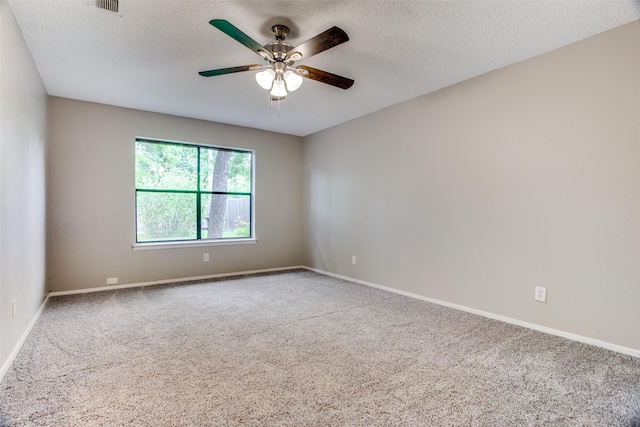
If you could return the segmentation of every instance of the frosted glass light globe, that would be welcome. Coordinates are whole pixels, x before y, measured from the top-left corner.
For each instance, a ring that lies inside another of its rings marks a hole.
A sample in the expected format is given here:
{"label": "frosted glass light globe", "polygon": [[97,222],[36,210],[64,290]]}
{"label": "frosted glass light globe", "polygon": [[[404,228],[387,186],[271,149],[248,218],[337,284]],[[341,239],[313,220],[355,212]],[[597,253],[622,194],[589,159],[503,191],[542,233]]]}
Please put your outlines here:
{"label": "frosted glass light globe", "polygon": [[284,73],[284,81],[285,79],[287,89],[291,92],[297,90],[301,85],[304,79],[300,75],[293,71],[289,70]]}
{"label": "frosted glass light globe", "polygon": [[256,80],[257,82],[263,89],[267,90],[271,89],[275,77],[275,73],[272,69],[268,68],[263,71],[256,73]]}
{"label": "frosted glass light globe", "polygon": [[284,80],[280,79],[282,78],[278,78],[273,81],[273,86],[271,89],[270,94],[274,97],[284,97],[288,94],[287,93]]}

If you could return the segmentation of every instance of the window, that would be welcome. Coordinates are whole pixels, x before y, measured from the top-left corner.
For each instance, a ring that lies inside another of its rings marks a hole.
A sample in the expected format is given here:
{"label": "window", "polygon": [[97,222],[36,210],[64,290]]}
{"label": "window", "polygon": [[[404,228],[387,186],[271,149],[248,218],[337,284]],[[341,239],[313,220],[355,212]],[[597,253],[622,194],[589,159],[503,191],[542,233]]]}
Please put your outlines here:
{"label": "window", "polygon": [[135,156],[136,174],[136,243],[209,240],[227,240],[252,238],[252,192],[253,152],[226,148],[140,139],[136,139]]}

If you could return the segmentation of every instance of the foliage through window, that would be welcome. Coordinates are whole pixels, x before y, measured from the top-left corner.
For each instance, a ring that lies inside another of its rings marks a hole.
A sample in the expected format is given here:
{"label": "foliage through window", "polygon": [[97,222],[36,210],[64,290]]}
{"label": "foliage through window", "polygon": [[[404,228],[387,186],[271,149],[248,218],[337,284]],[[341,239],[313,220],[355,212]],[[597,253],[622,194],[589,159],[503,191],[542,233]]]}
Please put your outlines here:
{"label": "foliage through window", "polygon": [[135,155],[136,169],[136,242],[187,241],[209,239],[235,239],[252,237],[252,152],[248,151],[181,143],[136,139]]}

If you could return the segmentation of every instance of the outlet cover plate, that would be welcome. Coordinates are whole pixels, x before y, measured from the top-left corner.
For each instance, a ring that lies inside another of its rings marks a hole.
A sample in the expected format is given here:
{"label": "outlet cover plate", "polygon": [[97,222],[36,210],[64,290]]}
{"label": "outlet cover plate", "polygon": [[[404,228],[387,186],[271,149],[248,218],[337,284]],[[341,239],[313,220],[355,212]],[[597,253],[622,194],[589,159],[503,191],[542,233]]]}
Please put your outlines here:
{"label": "outlet cover plate", "polygon": [[546,295],[547,289],[544,287],[537,286],[535,289],[535,300],[539,302],[546,302]]}

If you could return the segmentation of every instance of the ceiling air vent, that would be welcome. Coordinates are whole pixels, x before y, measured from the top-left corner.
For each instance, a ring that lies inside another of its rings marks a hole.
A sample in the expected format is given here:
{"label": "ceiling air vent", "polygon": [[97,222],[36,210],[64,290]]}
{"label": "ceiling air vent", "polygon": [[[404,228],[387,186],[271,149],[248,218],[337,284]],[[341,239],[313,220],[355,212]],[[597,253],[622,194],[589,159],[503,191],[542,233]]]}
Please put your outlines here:
{"label": "ceiling air vent", "polygon": [[119,0],[95,0],[95,6],[98,8],[106,10],[111,12],[118,13],[119,11]]}

